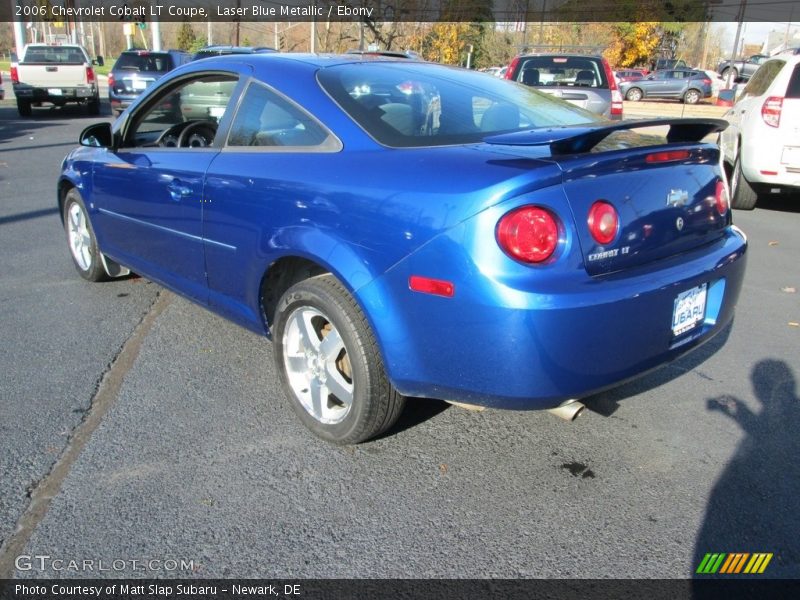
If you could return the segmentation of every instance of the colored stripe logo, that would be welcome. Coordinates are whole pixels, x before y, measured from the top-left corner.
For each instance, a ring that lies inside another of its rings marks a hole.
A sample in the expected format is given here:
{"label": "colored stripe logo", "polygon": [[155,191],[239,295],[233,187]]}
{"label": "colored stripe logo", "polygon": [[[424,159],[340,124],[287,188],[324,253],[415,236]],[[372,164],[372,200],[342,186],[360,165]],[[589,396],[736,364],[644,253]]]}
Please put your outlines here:
{"label": "colored stripe logo", "polygon": [[761,574],[765,571],[773,556],[773,553],[707,553],[696,570],[696,574]]}

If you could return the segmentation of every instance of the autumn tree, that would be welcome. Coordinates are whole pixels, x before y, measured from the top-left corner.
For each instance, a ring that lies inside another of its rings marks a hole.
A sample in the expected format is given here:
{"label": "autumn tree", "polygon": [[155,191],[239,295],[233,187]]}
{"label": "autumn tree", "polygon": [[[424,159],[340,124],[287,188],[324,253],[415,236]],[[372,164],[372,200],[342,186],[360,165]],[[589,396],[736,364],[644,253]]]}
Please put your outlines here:
{"label": "autumn tree", "polygon": [[188,22],[183,22],[178,30],[176,44],[178,49],[188,51],[192,49],[196,42],[196,36],[192,27]]}

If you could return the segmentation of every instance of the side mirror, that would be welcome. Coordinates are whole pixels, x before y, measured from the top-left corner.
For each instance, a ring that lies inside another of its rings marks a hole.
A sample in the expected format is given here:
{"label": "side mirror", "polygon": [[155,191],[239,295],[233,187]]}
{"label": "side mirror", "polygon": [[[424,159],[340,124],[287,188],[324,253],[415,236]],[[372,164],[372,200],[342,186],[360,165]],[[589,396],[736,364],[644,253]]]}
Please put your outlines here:
{"label": "side mirror", "polygon": [[645,78],[648,80],[654,80],[655,78],[656,77],[652,75],[649,75]]}
{"label": "side mirror", "polygon": [[97,56],[92,62],[93,65],[100,66],[104,66],[104,57],[102,56]]}
{"label": "side mirror", "polygon": [[112,124],[105,122],[92,125],[84,129],[80,135],[79,142],[81,146],[105,148],[113,148],[114,144],[114,137],[111,125]]}

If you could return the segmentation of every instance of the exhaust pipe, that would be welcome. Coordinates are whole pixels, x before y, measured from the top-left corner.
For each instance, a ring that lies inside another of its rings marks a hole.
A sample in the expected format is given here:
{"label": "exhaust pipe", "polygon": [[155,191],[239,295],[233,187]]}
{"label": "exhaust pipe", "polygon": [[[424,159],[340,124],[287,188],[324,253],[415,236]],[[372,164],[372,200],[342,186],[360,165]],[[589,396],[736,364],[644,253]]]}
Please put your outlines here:
{"label": "exhaust pipe", "polygon": [[548,410],[548,412],[567,421],[574,421],[580,413],[585,409],[585,405],[575,399],[571,399],[554,408]]}

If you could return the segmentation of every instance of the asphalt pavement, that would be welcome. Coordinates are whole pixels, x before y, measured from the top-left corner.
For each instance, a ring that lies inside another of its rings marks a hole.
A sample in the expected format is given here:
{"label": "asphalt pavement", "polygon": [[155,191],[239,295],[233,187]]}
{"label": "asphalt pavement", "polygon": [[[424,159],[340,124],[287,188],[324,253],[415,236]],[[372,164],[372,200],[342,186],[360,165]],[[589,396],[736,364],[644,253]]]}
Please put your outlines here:
{"label": "asphalt pavement", "polygon": [[[690,578],[706,552],[774,552],[765,576],[800,578],[800,522],[793,507],[800,492],[797,379],[800,369],[800,241],[800,198],[769,202],[733,217],[750,237],[748,272],[733,328],[692,355],[635,382],[586,400],[589,410],[571,424],[542,412],[468,411],[437,402],[412,399],[398,426],[380,439],[354,447],[334,447],[314,438],[301,426],[282,397],[273,369],[270,343],[140,278],[89,285],[73,271],[56,209],[54,187],[61,160],[90,119],[78,108],[35,110],[33,119],[19,119],[9,102],[0,105],[0,236],[4,248],[0,271],[0,541],[0,577],[162,576],[201,577],[475,577]],[[64,568],[71,561],[101,561],[121,567],[102,572]]]}

